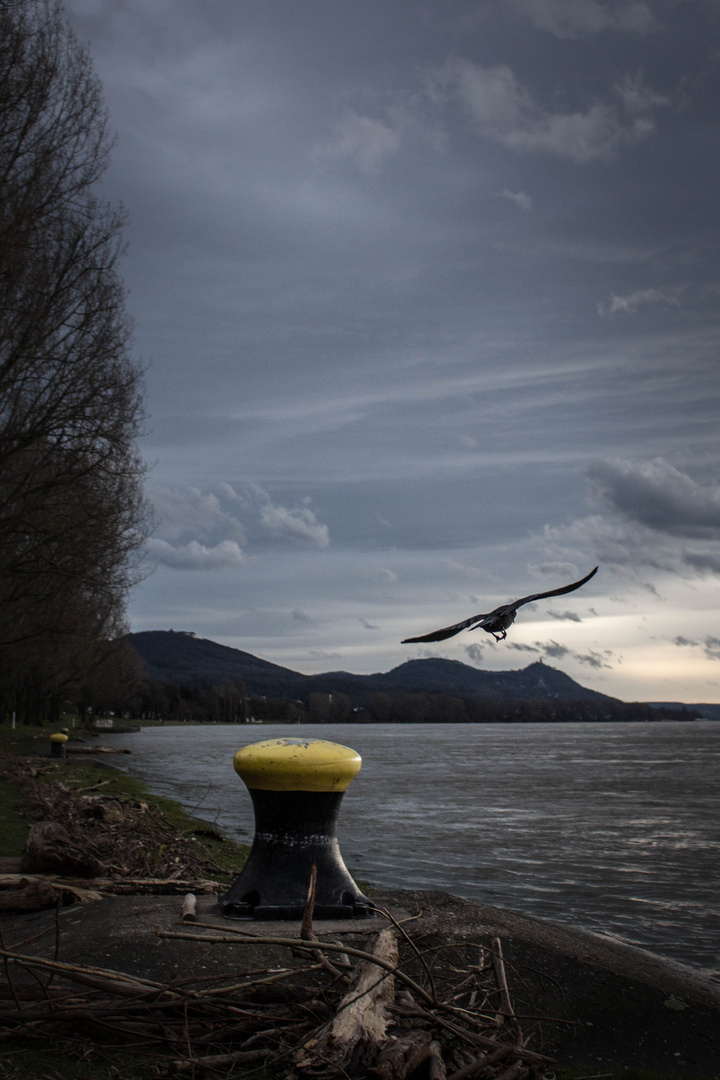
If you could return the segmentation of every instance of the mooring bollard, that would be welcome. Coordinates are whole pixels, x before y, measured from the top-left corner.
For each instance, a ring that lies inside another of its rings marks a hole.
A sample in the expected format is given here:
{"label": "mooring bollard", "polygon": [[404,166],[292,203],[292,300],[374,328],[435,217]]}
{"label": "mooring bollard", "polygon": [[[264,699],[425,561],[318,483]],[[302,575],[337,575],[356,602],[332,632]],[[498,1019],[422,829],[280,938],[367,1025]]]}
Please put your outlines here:
{"label": "mooring bollard", "polygon": [[361,767],[361,758],[353,749],[324,740],[282,738],[255,743],[236,752],[233,766],[250,791],[255,815],[255,836],[247,864],[228,892],[221,899],[221,911],[227,918],[264,920],[301,918],[307,902],[309,884],[313,865],[318,869],[314,915],[321,920],[373,916],[372,904],[360,891],[343,862],[336,834],[336,823],[343,794]]}
{"label": "mooring bollard", "polygon": [[68,735],[61,732],[56,732],[50,735],[50,758],[65,758],[65,744],[68,740]]}

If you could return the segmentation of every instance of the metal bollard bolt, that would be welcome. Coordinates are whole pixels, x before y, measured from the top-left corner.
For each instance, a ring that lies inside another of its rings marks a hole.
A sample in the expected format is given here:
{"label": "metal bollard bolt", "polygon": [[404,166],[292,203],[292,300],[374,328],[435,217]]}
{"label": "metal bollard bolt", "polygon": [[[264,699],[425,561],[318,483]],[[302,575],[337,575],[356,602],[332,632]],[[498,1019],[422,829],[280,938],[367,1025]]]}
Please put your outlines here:
{"label": "metal bollard bolt", "polygon": [[68,740],[68,735],[61,732],[57,732],[50,735],[50,757],[65,759],[65,744]]}
{"label": "metal bollard bolt", "polygon": [[255,815],[255,836],[249,857],[244,869],[220,902],[223,915],[233,919],[301,919],[305,907],[312,866],[318,868],[314,915],[321,920],[373,916],[372,904],[360,891],[343,862],[336,835],[336,823],[343,794],[361,767],[361,758],[353,749],[327,741],[296,738],[281,738],[253,744],[236,752],[233,766],[250,791]]}

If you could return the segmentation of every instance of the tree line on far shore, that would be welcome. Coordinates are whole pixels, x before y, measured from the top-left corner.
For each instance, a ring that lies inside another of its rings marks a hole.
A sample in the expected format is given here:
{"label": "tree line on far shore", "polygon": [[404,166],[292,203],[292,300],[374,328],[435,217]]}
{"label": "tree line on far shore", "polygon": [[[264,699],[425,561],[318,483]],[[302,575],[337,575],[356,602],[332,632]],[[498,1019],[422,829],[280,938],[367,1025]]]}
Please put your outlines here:
{"label": "tree line on far shore", "polygon": [[487,698],[476,696],[456,696],[440,693],[376,692],[360,703],[354,702],[348,694],[311,692],[304,700],[252,694],[243,682],[227,680],[215,686],[180,685],[148,680],[134,650],[129,650],[113,664],[99,670],[96,678],[87,684],[80,711],[85,720],[91,722],[94,715],[111,714],[135,722],[152,721],[239,724],[255,721],[294,724],[568,722],[691,720],[699,719],[702,715],[691,707],[680,710],[614,700],[517,698]]}

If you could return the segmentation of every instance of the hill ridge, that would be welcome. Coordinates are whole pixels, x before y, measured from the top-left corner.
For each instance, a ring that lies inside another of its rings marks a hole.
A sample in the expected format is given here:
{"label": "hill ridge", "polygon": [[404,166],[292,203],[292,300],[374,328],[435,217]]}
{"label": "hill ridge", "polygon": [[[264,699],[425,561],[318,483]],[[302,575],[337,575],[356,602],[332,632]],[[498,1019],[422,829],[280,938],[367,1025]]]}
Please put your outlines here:
{"label": "hill ridge", "polygon": [[245,652],[184,631],[159,631],[131,633],[126,638],[135,648],[151,679],[175,685],[191,685],[208,688],[226,681],[243,681],[249,693],[287,698],[298,698],[314,692],[346,693],[355,704],[362,704],[377,692],[434,693],[492,698],[541,698],[553,700],[586,699],[611,702],[617,699],[582,686],[565,673],[537,660],[525,668],[493,671],[475,668],[460,661],[439,657],[407,660],[389,671],[363,675],[342,671],[305,675]]}

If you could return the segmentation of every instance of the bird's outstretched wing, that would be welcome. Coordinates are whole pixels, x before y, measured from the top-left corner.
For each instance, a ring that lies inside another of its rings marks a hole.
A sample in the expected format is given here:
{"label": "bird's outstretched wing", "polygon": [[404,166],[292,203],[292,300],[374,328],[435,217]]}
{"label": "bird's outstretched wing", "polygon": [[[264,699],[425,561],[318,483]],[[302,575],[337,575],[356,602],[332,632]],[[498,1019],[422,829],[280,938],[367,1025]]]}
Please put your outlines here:
{"label": "bird's outstretched wing", "polygon": [[453,636],[465,629],[471,627],[491,615],[501,611],[516,609],[525,604],[541,599],[565,594],[576,590],[592,578],[598,570],[597,565],[590,573],[578,581],[557,589],[530,595],[488,613],[476,615],[460,622],[428,634],[403,640],[402,643],[434,642],[444,640]]}
{"label": "bird's outstretched wing", "polygon": [[598,567],[596,566],[588,575],[577,581],[566,586],[553,590],[530,595],[513,602],[506,606],[516,609],[525,604],[541,599],[565,594],[576,590],[592,578],[596,574]]}
{"label": "bird's outstretched wing", "polygon": [[455,635],[464,629],[486,618],[489,613],[476,615],[461,622],[441,629],[422,636],[405,639],[400,643],[431,642],[444,640]]}

